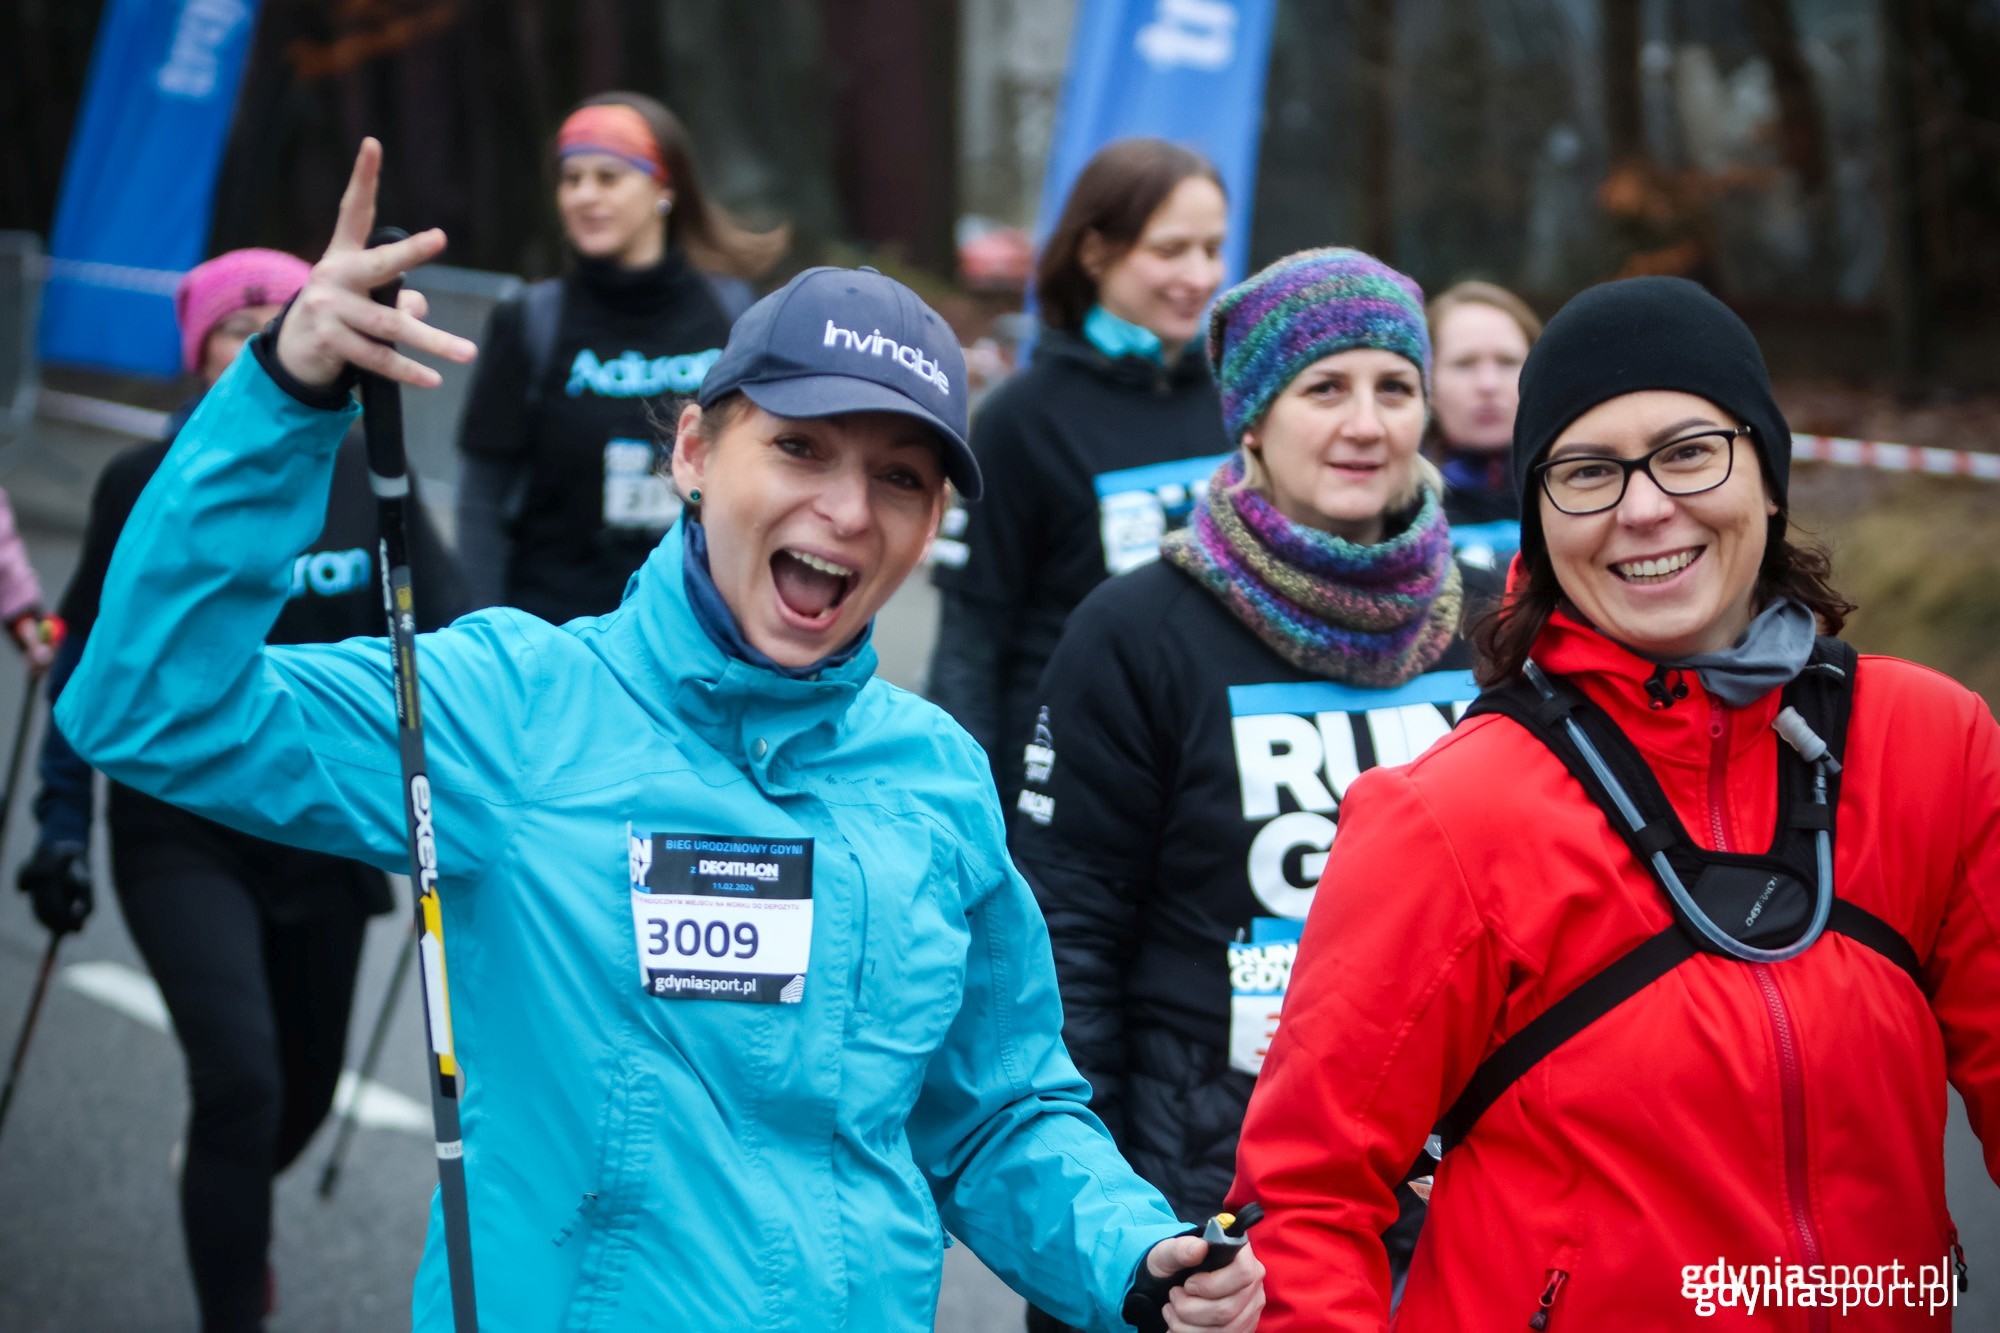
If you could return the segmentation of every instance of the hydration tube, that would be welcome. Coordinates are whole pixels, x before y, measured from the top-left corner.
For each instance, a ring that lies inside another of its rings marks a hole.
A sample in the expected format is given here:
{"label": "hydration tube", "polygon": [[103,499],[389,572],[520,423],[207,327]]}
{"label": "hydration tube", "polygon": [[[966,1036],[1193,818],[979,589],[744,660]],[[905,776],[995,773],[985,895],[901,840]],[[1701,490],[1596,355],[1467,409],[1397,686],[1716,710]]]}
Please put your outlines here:
{"label": "hydration tube", "polygon": [[[1816,832],[1818,881],[1814,914],[1801,939],[1779,949],[1764,949],[1744,944],[1719,928],[1695,902],[1662,850],[1650,856],[1651,867],[1688,921],[1721,951],[1745,962],[1772,963],[1795,958],[1813,945],[1827,927],[1833,900],[1833,866],[1830,831],[1823,827]],[[1635,805],[1578,723],[1567,712],[1561,719],[1566,732],[1635,834],[1645,826]],[[1821,743],[1794,711],[1787,709],[1774,726],[1804,757],[1816,741],[1819,755],[1813,759],[1815,805],[1826,806],[1830,759]],[[1530,660],[1523,665],[1524,674],[1546,701],[1557,698],[1539,666]]]}

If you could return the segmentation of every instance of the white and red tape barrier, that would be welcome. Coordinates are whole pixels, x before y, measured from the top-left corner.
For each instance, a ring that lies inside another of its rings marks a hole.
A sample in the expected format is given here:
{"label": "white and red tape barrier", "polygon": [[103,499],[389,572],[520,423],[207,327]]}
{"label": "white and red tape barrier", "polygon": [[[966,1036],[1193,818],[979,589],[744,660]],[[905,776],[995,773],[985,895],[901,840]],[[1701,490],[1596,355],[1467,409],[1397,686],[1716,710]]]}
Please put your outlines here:
{"label": "white and red tape barrier", "polygon": [[1987,453],[1816,435],[1793,435],[1793,458],[1888,471],[1971,478],[2000,483],[2000,453]]}

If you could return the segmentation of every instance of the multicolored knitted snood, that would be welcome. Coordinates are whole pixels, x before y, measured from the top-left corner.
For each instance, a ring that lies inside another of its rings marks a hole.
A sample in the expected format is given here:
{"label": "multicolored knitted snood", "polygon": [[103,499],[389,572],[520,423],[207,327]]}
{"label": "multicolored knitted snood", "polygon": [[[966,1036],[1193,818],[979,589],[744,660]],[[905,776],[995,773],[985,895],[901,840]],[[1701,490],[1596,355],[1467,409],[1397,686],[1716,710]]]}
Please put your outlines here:
{"label": "multicolored knitted snood", "polygon": [[1307,672],[1352,685],[1381,688],[1399,685],[1432,668],[1458,632],[1464,592],[1439,494],[1426,484],[1413,512],[1397,516],[1390,534],[1377,544],[1363,546],[1287,519],[1258,491],[1243,486],[1244,468],[1240,453],[1227,458],[1209,481],[1207,496],[1192,525],[1167,535],[1161,557],[1190,574],[1284,660]]}
{"label": "multicolored knitted snood", "polygon": [[1221,394],[1225,429],[1231,443],[1241,446],[1244,431],[1255,424],[1272,402],[1301,371],[1322,358],[1350,348],[1377,348],[1402,355],[1420,369],[1427,401],[1430,389],[1431,351],[1422,291],[1415,281],[1362,252],[1342,247],[1301,251],[1277,261],[1222,295],[1211,313],[1207,351]]}

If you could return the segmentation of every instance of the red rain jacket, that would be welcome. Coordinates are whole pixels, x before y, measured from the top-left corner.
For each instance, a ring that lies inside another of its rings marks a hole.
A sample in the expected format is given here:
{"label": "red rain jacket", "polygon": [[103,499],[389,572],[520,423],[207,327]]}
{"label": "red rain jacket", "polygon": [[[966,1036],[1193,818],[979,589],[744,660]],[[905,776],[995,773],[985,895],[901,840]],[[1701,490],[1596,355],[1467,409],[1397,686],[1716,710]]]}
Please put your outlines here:
{"label": "red rain jacket", "polygon": [[[1923,962],[1924,987],[1866,945],[1829,933],[1796,960],[1758,966],[1699,954],[1570,1040],[1505,1092],[1442,1165],[1396,1327],[1407,1333],[1696,1327],[1819,1330],[1828,1311],[1778,1307],[1753,1273],[1737,1289],[1759,1299],[1752,1317],[1712,1265],[1901,1265],[1841,1328],[1939,1330],[1953,1242],[1941,1164],[1948,1080],[1961,1092],[1996,1179],[2000,1164],[2000,727],[1979,697],[1939,674],[1893,658],[1860,659],[1835,833],[1837,892],[1903,932]],[[1388,1275],[1379,1233],[1397,1216],[1391,1189],[1481,1061],[1553,1002],[1671,921],[1665,897],[1555,755],[1510,719],[1474,718],[1409,765],[1366,773],[1352,786],[1297,960],[1277,1036],[1248,1111],[1231,1199],[1265,1205],[1254,1244],[1269,1273],[1263,1331],[1383,1329],[1388,1320]],[[1722,706],[1688,673],[1689,698],[1651,711],[1642,687],[1653,666],[1560,614],[1537,643],[1536,661],[1577,683],[1639,746],[1692,836],[1711,849],[1765,851],[1776,824],[1776,692],[1742,710]]]}

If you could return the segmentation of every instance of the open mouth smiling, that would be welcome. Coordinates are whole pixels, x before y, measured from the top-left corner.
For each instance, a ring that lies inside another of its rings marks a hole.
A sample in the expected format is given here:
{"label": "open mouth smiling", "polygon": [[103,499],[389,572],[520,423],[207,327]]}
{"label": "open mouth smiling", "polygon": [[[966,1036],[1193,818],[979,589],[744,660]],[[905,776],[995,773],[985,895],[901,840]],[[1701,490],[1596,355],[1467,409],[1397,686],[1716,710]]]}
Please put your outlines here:
{"label": "open mouth smiling", "polygon": [[794,616],[815,628],[823,627],[837,618],[840,608],[859,580],[858,570],[798,548],[785,548],[775,553],[770,561],[774,586],[782,606]]}

